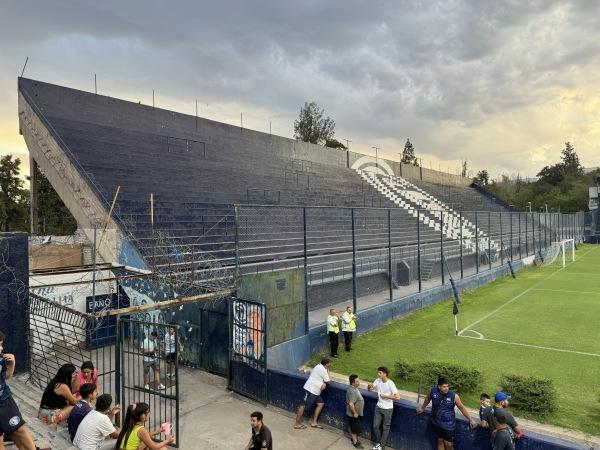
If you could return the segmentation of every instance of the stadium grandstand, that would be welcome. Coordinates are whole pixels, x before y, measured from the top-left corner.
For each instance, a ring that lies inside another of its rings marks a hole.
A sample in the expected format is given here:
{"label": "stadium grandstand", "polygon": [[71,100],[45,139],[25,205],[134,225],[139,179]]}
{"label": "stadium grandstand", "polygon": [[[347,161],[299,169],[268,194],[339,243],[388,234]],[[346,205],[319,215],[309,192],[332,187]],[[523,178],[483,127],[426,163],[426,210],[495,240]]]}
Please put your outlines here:
{"label": "stadium grandstand", "polygon": [[[116,380],[113,392],[122,403],[141,390],[124,366],[136,357],[126,349],[155,329],[163,336],[168,323],[177,325],[177,338],[182,340],[181,362],[229,376],[229,388],[265,402],[269,400],[267,366],[271,377],[289,382],[287,370],[295,369],[328,345],[324,325],[329,309],[351,306],[362,315],[359,333],[365,333],[406,314],[494,280],[543,258],[553,242],[571,239],[578,243],[584,235],[584,214],[520,212],[466,178],[354,152],[320,146],[189,115],[25,78],[18,79],[19,127],[30,153],[32,234],[39,236],[35,172],[40,168],[77,221],[79,234],[93,250],[93,276],[69,267],[78,282],[53,281],[53,289],[74,285],[85,300],[80,308],[56,304],[40,280],[56,277],[56,271],[35,273],[38,277],[28,294],[29,334],[31,379],[47,380],[66,355],[110,363],[100,376]],[[178,391],[154,392],[152,398],[173,405],[156,419],[172,421],[178,430]],[[102,302],[97,301],[98,274],[102,274]],[[94,284],[93,290],[82,289],[82,283]],[[106,346],[109,353],[96,352]]]}

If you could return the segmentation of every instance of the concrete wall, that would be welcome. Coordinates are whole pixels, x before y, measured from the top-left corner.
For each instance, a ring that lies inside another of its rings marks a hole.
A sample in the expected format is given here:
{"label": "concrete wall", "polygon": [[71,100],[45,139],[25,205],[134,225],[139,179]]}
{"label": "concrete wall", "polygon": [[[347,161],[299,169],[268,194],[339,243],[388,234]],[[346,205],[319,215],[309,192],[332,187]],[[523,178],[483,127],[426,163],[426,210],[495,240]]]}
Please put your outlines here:
{"label": "concrete wall", "polygon": [[[415,409],[421,405],[402,399],[394,402],[394,410],[388,445],[393,448],[399,448],[415,450],[430,450],[436,448],[436,441],[427,424],[429,409],[422,415],[417,415]],[[296,413],[302,397],[303,387],[308,375],[282,370],[268,370],[268,404]],[[345,414],[345,396],[347,384],[332,382],[322,394],[325,406],[319,420],[322,423],[347,431],[347,420]],[[493,449],[489,442],[489,432],[481,427],[470,431],[467,420],[457,413],[457,431],[455,435],[455,448],[466,450],[488,450]],[[548,437],[529,431],[527,435],[517,443],[517,450],[554,450],[567,449],[588,450],[589,447],[560,439]],[[377,395],[362,389],[362,394],[365,400],[362,435],[365,448],[369,448],[368,441],[372,435],[373,416],[377,400]],[[307,422],[311,412],[306,412],[304,421]]]}
{"label": "concrete wall", "polygon": [[5,334],[4,348],[3,352],[14,354],[16,358],[16,371],[28,371],[29,354],[28,337],[27,307],[29,287],[28,242],[28,234],[20,233],[0,233],[0,256],[2,263],[0,267],[0,330]]}
{"label": "concrete wall", "polygon": [[249,300],[258,301],[266,304],[267,310],[267,345],[270,347],[305,335],[305,307],[306,303],[305,288],[305,270],[302,268],[246,275],[242,276],[236,283],[238,297]]}

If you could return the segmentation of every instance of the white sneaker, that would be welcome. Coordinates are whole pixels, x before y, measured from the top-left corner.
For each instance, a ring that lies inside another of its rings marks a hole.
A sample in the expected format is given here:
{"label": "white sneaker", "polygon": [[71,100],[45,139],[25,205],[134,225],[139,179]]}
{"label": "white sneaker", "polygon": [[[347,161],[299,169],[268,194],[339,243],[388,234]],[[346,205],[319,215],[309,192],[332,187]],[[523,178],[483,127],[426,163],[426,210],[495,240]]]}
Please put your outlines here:
{"label": "white sneaker", "polygon": [[171,378],[171,374],[169,373],[166,375],[169,380]]}
{"label": "white sneaker", "polygon": [[380,444],[376,444],[373,448],[372,450],[382,450],[382,448]]}
{"label": "white sneaker", "polygon": [[145,384],[144,387],[144,389],[148,389],[146,390],[150,389],[149,384]]}
{"label": "white sneaker", "polygon": [[165,385],[164,385],[161,383],[157,388],[158,390],[162,390],[166,389]]}

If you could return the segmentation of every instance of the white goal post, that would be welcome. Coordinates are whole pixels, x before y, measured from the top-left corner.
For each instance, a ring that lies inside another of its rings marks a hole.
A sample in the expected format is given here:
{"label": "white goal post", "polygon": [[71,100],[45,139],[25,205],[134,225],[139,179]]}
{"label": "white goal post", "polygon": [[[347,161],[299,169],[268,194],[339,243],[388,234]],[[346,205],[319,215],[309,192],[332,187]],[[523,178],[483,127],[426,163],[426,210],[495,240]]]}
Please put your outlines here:
{"label": "white goal post", "polygon": [[560,241],[554,242],[547,248],[542,265],[543,266],[565,267],[567,262],[573,262],[575,259],[575,243],[574,239],[565,239]]}

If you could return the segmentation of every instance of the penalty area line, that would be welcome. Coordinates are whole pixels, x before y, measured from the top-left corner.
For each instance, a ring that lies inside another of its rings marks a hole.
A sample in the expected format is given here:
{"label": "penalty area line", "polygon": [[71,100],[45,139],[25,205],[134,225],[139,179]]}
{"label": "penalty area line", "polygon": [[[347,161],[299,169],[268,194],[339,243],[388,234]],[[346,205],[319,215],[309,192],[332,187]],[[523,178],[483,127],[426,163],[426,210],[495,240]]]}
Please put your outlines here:
{"label": "penalty area line", "polygon": [[509,345],[519,346],[539,349],[558,352],[575,354],[587,356],[600,357],[600,354],[570,350],[556,348],[543,346],[506,341],[499,340],[472,336],[462,336],[458,335],[463,338],[480,340],[492,342]]}

